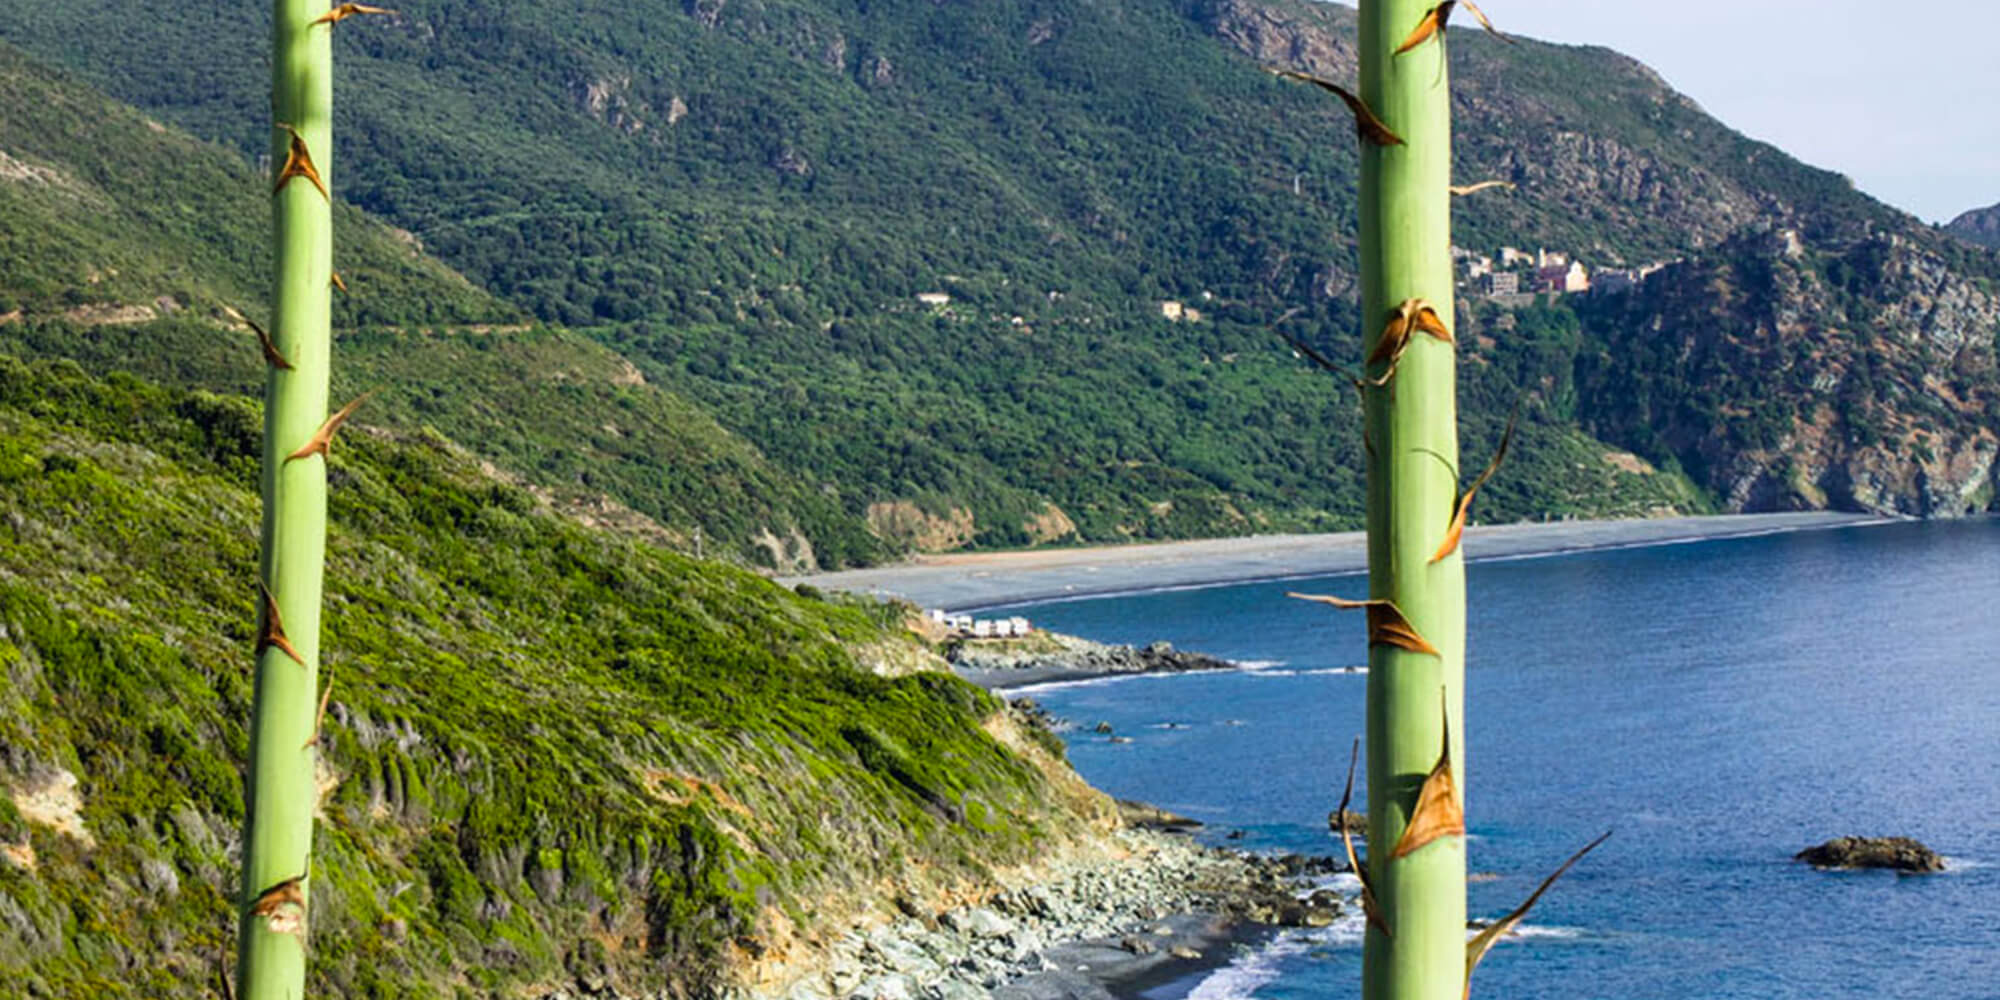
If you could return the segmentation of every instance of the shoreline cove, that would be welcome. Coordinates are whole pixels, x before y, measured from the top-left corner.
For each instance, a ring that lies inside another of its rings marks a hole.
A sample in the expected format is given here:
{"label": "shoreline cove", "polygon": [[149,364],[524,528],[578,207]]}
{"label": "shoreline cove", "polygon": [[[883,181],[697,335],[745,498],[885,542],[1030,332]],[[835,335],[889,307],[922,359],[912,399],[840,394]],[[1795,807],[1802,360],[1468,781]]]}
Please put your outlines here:
{"label": "shoreline cove", "polygon": [[[1366,569],[1365,533],[1357,531],[1314,535],[1270,535],[1130,545],[923,556],[892,566],[773,578],[786,588],[801,585],[904,600],[956,612],[984,612],[1027,605],[1363,573]],[[1781,533],[1897,524],[1906,520],[1865,514],[1816,511],[1624,520],[1475,525],[1466,530],[1464,545],[1469,562],[1548,558],[1585,552],[1700,542]]]}

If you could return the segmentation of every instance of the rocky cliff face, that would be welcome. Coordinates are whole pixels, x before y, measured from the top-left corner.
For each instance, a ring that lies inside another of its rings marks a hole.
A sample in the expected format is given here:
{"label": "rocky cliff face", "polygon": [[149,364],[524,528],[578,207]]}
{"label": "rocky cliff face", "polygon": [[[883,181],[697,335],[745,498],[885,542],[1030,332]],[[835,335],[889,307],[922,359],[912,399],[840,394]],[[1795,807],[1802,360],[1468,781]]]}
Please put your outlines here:
{"label": "rocky cliff face", "polygon": [[1674,459],[1734,511],[1831,507],[1906,516],[1955,517],[1992,509],[2000,425],[2000,379],[1995,360],[2000,304],[1989,278],[1967,275],[1934,246],[1901,234],[1880,234],[1843,246],[1813,246],[1791,230],[1773,229],[1733,237],[1713,251],[1660,270],[1631,294],[1590,300],[1578,308],[1600,351],[1579,361],[1580,412],[1593,430],[1611,440],[1627,441],[1657,460]]}
{"label": "rocky cliff face", "polygon": [[[1577,361],[1577,418],[1590,433],[1660,462],[1679,465],[1732,511],[1835,508],[1914,516],[1958,516],[1992,506],[1997,439],[1995,333],[2000,324],[1995,257],[1939,238],[1935,231],[1858,193],[1843,177],[1801,166],[1776,149],[1732,132],[1638,62],[1604,49],[1522,42],[1500,46],[1471,28],[1452,34],[1459,181],[1506,180],[1516,188],[1460,201],[1454,241],[1489,252],[1502,244],[1563,250],[1593,266],[1666,264],[1632,294],[1568,300],[1584,321],[1585,346]],[[1357,72],[1352,8],[1297,0],[1208,0],[1193,11],[1217,38],[1260,62],[1350,81]],[[2000,238],[2000,206],[1952,224],[1960,236]]]}
{"label": "rocky cliff face", "polygon": [[1972,210],[1962,213],[1944,227],[1945,231],[1973,243],[1988,247],[2000,248],[2000,203],[1986,208]]}

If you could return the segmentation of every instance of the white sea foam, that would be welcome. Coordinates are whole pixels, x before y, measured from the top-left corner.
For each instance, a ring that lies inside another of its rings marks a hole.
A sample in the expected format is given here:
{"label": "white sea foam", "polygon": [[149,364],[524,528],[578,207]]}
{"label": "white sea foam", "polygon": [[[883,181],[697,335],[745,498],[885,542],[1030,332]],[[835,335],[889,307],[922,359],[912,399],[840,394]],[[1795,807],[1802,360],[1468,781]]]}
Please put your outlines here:
{"label": "white sea foam", "polygon": [[1287,660],[1241,660],[1235,662],[1237,667],[1244,671],[1262,671],[1287,665]]}
{"label": "white sea foam", "polygon": [[1501,940],[1514,939],[1551,939],[1564,940],[1580,938],[1584,932],[1582,928],[1559,926],[1547,926],[1527,924],[1517,926]]}
{"label": "white sea foam", "polygon": [[[1287,931],[1261,948],[1245,954],[1207,976],[1190,991],[1185,1000],[1251,1000],[1258,989],[1279,979],[1286,961],[1325,948],[1358,948],[1365,938],[1366,922],[1357,901],[1352,901],[1333,924],[1325,928]],[[1525,924],[1514,929],[1501,942],[1562,941],[1580,939],[1586,933],[1582,928]],[[1314,879],[1315,887],[1358,892],[1359,882],[1350,873]],[[1469,930],[1468,939],[1477,932]]]}
{"label": "white sea foam", "polygon": [[1310,939],[1297,935],[1283,935],[1263,947],[1240,956],[1226,966],[1211,973],[1188,993],[1186,1000],[1245,1000],[1254,996],[1257,989],[1280,978],[1280,964],[1287,958],[1305,953],[1312,946]]}
{"label": "white sea foam", "polygon": [[995,690],[995,694],[1009,699],[1026,696],[1030,696],[1052,691],[1101,686],[1122,682],[1175,677],[1182,675],[1174,673],[1120,673],[1078,678],[1047,681],[1021,685]]}
{"label": "white sea foam", "polygon": [[1364,666],[1342,666],[1336,667],[1283,669],[1263,669],[1244,672],[1261,677],[1293,677],[1334,675],[1357,676],[1367,676],[1368,668]]}

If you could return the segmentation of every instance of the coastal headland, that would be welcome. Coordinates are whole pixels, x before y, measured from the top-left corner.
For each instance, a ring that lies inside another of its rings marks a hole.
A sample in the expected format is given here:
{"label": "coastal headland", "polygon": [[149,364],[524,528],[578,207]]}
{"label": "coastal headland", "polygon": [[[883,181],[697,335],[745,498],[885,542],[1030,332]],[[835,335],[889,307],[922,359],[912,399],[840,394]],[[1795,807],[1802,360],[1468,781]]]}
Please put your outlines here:
{"label": "coastal headland", "polygon": [[[787,586],[808,583],[814,587],[905,599],[924,606],[964,611],[1016,604],[1163,589],[1362,572],[1366,567],[1365,535],[1359,531],[1327,534],[1271,535],[1146,544],[919,556],[903,564],[778,579]],[[1472,561],[1544,556],[1610,548],[1690,542],[1779,532],[1853,527],[1893,522],[1873,515],[1816,511],[1623,520],[1546,522],[1472,526],[1463,543]]]}

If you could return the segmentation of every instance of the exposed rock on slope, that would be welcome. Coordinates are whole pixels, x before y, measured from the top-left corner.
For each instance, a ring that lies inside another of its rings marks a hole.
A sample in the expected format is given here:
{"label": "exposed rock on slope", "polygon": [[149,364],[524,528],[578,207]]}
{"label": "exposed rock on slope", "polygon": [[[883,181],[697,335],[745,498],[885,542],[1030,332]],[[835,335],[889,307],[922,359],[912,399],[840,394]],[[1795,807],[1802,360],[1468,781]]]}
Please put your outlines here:
{"label": "exposed rock on slope", "polygon": [[1907,516],[1956,517],[1989,509],[1993,503],[1995,454],[2000,448],[2000,380],[1995,354],[2000,305],[1990,282],[1955,268],[1933,247],[1901,235],[1880,234],[1845,245],[1812,246],[1787,230],[1736,237],[1715,251],[1661,270],[1631,294],[1593,299],[1579,308],[1603,350],[1579,364],[1580,411],[1595,434],[1627,443],[1657,461],[1674,460],[1734,511],[1834,508]]}
{"label": "exposed rock on slope", "polygon": [[1968,241],[1991,248],[2000,248],[2000,204],[1968,211],[1959,215],[1944,227],[1945,231]]}
{"label": "exposed rock on slope", "polygon": [[[1716,242],[1747,224],[1777,217],[1817,232],[1855,232],[1858,219],[1888,220],[1896,214],[1857,193],[1843,177],[1801,165],[1777,149],[1729,130],[1640,62],[1603,48],[1554,45],[1525,39],[1506,47],[1467,29],[1452,37],[1456,157],[1461,180],[1505,179],[1519,186],[1513,193],[1470,199],[1460,204],[1458,242],[1466,247],[1542,241],[1594,262],[1644,263],[1646,255],[1665,256]],[[1217,37],[1261,63],[1302,69],[1336,80],[1352,80],[1357,71],[1352,7],[1309,0],[1206,0],[1197,14]]]}

